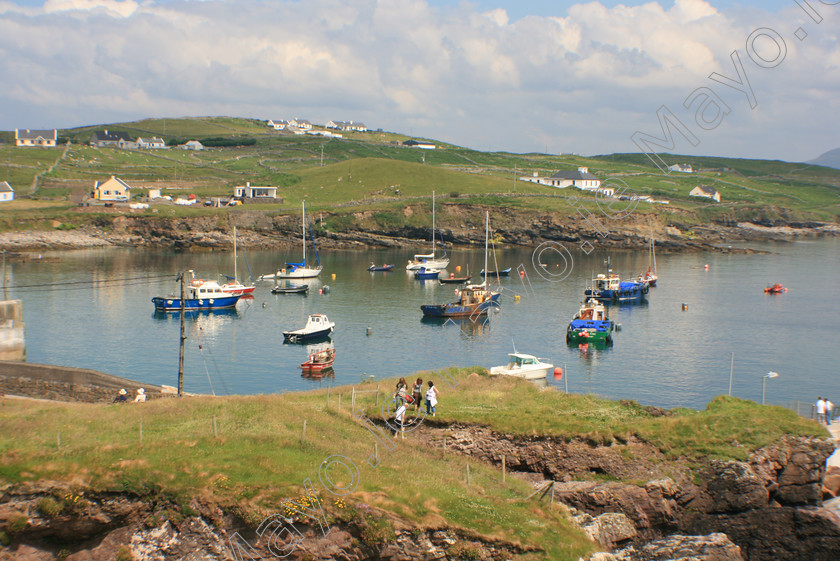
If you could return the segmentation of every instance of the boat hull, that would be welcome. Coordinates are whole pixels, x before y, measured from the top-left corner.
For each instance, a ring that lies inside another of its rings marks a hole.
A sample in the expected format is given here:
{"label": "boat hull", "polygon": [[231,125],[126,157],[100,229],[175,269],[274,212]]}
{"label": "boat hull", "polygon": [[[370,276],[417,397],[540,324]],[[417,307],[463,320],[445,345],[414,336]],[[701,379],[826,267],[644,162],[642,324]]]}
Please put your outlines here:
{"label": "boat hull", "polygon": [[466,277],[459,277],[439,278],[440,283],[445,284],[463,284],[468,283],[471,279],[471,275]]}
{"label": "boat hull", "polygon": [[[207,299],[184,299],[184,305],[183,307],[185,311],[223,309],[235,307],[236,304],[241,297],[238,293],[237,295],[225,296]],[[181,298],[174,298],[155,297],[151,299],[157,311],[181,311]]]}
{"label": "boat hull", "polygon": [[284,332],[284,342],[297,343],[328,338],[333,330],[332,326],[321,330],[306,333],[296,332]]}
{"label": "boat hull", "polygon": [[600,290],[587,289],[584,293],[587,298],[594,298],[600,301],[625,302],[641,300],[645,298],[649,290],[647,284],[641,283],[631,283],[636,286],[621,288],[617,290],[608,289]]}
{"label": "boat hull", "polygon": [[530,369],[521,369],[511,370],[504,367],[493,367],[489,370],[491,375],[507,375],[522,378],[528,380],[541,379],[546,378],[548,374],[555,367],[552,365],[546,365],[538,368]]}
{"label": "boat hull", "polygon": [[274,294],[304,294],[308,293],[309,285],[300,285],[302,286],[282,287],[276,287],[272,288],[271,293]]}
{"label": "boat hull", "polygon": [[270,275],[264,275],[259,278],[266,279],[275,279],[279,280],[288,279],[301,279],[318,277],[322,273],[322,268],[299,267],[291,271],[278,271],[277,273]]}
{"label": "boat hull", "polygon": [[504,276],[505,277],[510,275],[511,269],[510,267],[506,269],[499,271],[489,271],[486,273],[482,270],[479,274],[483,277],[500,277]]}
{"label": "boat hull", "polygon": [[440,274],[440,270],[436,270],[432,271],[422,268],[414,271],[414,277],[419,280],[435,280],[439,279]]}
{"label": "boat hull", "polygon": [[372,272],[384,272],[393,270],[394,266],[395,265],[386,265],[384,266],[372,266],[367,269],[367,271]]}
{"label": "boat hull", "polygon": [[[596,326],[580,326],[574,327],[570,325],[567,329],[566,339],[567,343],[608,342],[612,342],[612,334],[614,327],[610,321],[608,327]],[[592,323],[604,323],[602,322],[589,322]]]}
{"label": "boat hull", "polygon": [[406,267],[406,270],[416,271],[422,268],[431,269],[445,269],[449,264],[449,259],[447,258],[445,259],[432,259],[426,260],[422,262],[410,261]]}
{"label": "boat hull", "polygon": [[458,302],[448,304],[432,305],[422,305],[421,310],[425,317],[471,317],[477,315],[486,314],[489,308],[498,306],[499,294],[493,294],[489,299],[483,302],[479,303],[463,305]]}

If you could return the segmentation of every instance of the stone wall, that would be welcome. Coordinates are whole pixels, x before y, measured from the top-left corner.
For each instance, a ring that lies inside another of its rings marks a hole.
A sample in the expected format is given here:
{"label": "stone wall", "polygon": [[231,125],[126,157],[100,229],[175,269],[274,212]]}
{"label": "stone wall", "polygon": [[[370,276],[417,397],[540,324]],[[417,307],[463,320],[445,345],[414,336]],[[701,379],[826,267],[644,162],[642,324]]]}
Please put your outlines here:
{"label": "stone wall", "polygon": [[167,386],[155,386],[91,370],[57,366],[0,361],[0,393],[11,395],[63,401],[88,402],[111,402],[122,387],[127,390],[128,400],[133,400],[138,388],[143,388],[148,398],[151,399],[174,394],[174,388]]}

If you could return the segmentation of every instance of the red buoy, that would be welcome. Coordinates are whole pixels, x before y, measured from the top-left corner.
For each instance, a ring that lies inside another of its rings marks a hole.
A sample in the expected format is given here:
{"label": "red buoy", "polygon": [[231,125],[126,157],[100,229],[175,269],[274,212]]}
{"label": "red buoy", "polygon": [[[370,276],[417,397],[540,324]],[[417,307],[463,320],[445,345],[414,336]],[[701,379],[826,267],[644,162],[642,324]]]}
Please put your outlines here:
{"label": "red buoy", "polygon": [[520,270],[520,277],[523,278],[524,278],[525,274],[525,271],[524,270]]}
{"label": "red buoy", "polygon": [[563,369],[559,367],[558,367],[554,369],[554,377],[557,381],[558,380],[562,379],[563,373]]}

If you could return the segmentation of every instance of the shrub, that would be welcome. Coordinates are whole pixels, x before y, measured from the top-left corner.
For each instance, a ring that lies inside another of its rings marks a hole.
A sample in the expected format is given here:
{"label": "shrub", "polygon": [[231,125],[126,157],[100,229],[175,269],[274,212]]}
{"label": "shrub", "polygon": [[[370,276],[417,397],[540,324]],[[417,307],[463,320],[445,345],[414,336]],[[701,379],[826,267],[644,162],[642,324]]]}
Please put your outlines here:
{"label": "shrub", "polygon": [[390,521],[384,517],[371,513],[367,513],[362,518],[360,522],[361,538],[364,543],[370,546],[376,546],[392,542],[396,539],[396,533]]}
{"label": "shrub", "polygon": [[28,523],[28,519],[25,515],[21,514],[16,514],[11,517],[7,523],[6,530],[10,535],[14,535],[21,532],[27,527]]}
{"label": "shrub", "polygon": [[128,546],[121,546],[119,549],[115,558],[115,561],[133,561],[134,559],[133,554]]}
{"label": "shrub", "polygon": [[45,516],[48,518],[53,518],[62,512],[62,506],[58,502],[51,497],[43,497],[38,501],[37,506],[38,510]]}

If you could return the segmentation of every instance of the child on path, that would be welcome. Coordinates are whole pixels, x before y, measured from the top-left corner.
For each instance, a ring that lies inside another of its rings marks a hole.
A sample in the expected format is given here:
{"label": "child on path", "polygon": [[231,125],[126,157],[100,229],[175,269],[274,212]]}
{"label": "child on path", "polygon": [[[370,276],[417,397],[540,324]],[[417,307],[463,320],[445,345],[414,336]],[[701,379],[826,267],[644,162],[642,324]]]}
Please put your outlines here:
{"label": "child on path", "polygon": [[433,417],[436,415],[436,407],[438,399],[439,393],[437,389],[434,385],[433,381],[430,380],[428,383],[428,389],[425,396],[426,398],[426,410],[427,416],[430,412]]}

